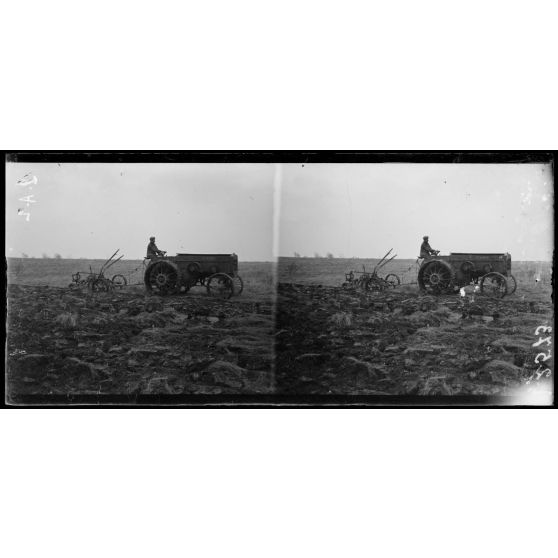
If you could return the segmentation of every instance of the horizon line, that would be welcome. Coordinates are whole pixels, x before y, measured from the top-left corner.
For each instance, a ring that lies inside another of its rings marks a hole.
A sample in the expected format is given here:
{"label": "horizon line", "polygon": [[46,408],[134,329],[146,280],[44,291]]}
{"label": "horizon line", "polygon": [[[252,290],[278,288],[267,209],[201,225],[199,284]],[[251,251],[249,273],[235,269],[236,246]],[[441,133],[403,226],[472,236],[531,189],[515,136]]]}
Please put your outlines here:
{"label": "horizon line", "polygon": [[[253,263],[274,263],[281,259],[291,259],[300,260],[304,259],[311,260],[327,259],[338,260],[352,260],[356,259],[363,260],[379,260],[383,257],[363,256],[353,256],[349,257],[343,256],[307,256],[303,255],[295,256],[288,256],[280,255],[276,258],[268,259],[239,259],[238,262]],[[50,256],[46,257],[40,256],[11,256],[5,255],[6,259],[14,259],[31,260],[35,259],[42,260],[107,260],[107,257],[60,257]],[[536,262],[553,263],[553,260],[543,259],[512,259],[512,261],[519,262]],[[393,261],[399,261],[408,260],[413,261],[419,259],[416,257],[398,257]],[[119,261],[134,261],[132,262],[142,261],[146,258],[123,258]]]}

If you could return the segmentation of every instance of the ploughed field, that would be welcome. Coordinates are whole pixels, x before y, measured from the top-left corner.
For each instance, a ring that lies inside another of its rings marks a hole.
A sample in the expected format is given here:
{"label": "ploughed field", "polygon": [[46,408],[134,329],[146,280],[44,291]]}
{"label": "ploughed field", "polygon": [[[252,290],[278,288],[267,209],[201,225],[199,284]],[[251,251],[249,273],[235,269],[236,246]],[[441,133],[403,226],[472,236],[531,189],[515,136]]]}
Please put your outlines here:
{"label": "ploughed field", "polygon": [[[417,266],[410,260],[394,260],[379,274],[398,273],[402,286],[376,294],[341,287],[347,271],[365,269],[370,272],[377,261],[306,258],[280,258],[277,268],[279,284],[275,282],[273,263],[239,263],[239,273],[244,281],[244,293],[227,300],[210,298],[200,286],[186,294],[160,298],[144,292],[142,261],[119,261],[107,275],[123,274],[130,285],[104,294],[70,285],[72,272],[98,270],[104,261],[36,259],[8,259],[7,385],[10,402],[25,401],[25,396],[58,395],[79,399],[79,395],[127,395],[131,403],[138,394],[310,394],[509,395],[524,387],[537,369],[534,359],[546,346],[534,348],[536,327],[553,323],[550,264],[512,262],[512,272],[519,283],[515,294],[497,300],[470,293],[466,295],[423,296],[416,285]],[[544,378],[529,385],[549,386],[553,378]]]}
{"label": "ploughed field", "polygon": [[345,271],[362,269],[363,263],[370,272],[375,262],[371,260],[353,260],[294,258],[282,258],[279,263],[279,276],[276,329],[277,389],[279,393],[292,394],[464,395],[513,396],[536,385],[546,390],[551,386],[552,378],[530,379],[539,366],[533,360],[547,345],[535,348],[531,345],[540,338],[534,334],[538,325],[552,325],[553,317],[549,265],[530,262],[512,264],[512,272],[519,283],[515,294],[494,300],[467,289],[467,295],[424,296],[418,290],[413,261],[395,261],[380,272],[381,276],[395,272],[403,279],[400,287],[377,293],[342,287]]}
{"label": "ploughed field", "polygon": [[[70,286],[72,272],[99,269],[103,262],[76,260],[26,260],[17,268],[20,260],[8,261],[7,382],[9,400],[16,402],[26,396],[54,395],[75,397],[79,401],[79,395],[127,395],[132,403],[135,396],[141,394],[247,394],[270,393],[274,386],[272,367],[273,355],[273,272],[271,263],[239,263],[239,273],[244,281],[244,293],[227,300],[209,297],[203,287],[195,287],[187,294],[165,297],[151,296],[141,284],[107,292],[91,292],[84,287]],[[110,273],[128,274],[134,284],[142,281],[142,273],[132,273],[142,262],[119,262]]]}

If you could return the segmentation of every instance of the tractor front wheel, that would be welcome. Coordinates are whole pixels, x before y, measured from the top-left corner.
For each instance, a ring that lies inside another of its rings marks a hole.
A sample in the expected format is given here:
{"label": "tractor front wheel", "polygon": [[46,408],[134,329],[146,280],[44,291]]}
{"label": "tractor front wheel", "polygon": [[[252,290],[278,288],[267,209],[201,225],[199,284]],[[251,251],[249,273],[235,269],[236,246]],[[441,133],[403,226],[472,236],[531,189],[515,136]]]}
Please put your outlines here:
{"label": "tractor front wheel", "polygon": [[237,275],[232,278],[234,290],[234,295],[236,296],[240,295],[243,291],[243,287],[244,287],[242,278]]}
{"label": "tractor front wheel", "polygon": [[508,294],[512,294],[516,291],[517,287],[517,283],[515,278],[513,275],[509,275],[510,285],[510,289]]}
{"label": "tractor front wheel", "polygon": [[210,296],[228,299],[233,295],[234,291],[233,279],[228,275],[224,273],[215,273],[208,278],[206,284],[207,292]]}
{"label": "tractor front wheel", "polygon": [[508,292],[507,280],[505,276],[496,272],[490,272],[482,277],[480,283],[480,290],[482,294],[494,298],[503,298]]}

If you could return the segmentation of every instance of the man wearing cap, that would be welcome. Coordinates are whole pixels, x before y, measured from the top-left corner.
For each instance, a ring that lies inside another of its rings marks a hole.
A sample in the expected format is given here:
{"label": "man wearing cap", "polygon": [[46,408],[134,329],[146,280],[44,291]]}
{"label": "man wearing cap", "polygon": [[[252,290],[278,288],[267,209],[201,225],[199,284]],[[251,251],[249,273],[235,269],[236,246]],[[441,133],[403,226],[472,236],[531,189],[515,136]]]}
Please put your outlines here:
{"label": "man wearing cap", "polygon": [[163,256],[167,253],[158,249],[155,243],[155,237],[151,236],[153,237],[150,237],[150,242],[148,245],[147,250],[147,254],[146,258],[153,259],[159,256]]}
{"label": "man wearing cap", "polygon": [[437,251],[432,249],[429,244],[429,237],[424,235],[423,240],[423,241],[420,248],[420,258],[424,258],[428,259],[432,256],[437,254]]}

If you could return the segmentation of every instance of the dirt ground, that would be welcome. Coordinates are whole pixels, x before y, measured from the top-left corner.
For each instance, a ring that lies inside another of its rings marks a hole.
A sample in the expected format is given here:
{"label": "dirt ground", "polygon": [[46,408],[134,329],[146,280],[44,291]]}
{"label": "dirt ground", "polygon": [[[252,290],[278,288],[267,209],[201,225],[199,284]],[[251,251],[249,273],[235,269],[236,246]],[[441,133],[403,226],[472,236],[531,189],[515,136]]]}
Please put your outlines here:
{"label": "dirt ground", "polygon": [[[533,348],[532,344],[538,340],[534,330],[541,324],[552,324],[553,313],[549,289],[541,284],[531,288],[519,283],[517,294],[496,300],[472,293],[466,295],[422,296],[416,286],[408,285],[378,293],[368,293],[353,289],[305,283],[279,283],[276,342],[278,392],[288,394],[407,395],[482,395],[489,396],[514,395],[536,380],[531,378],[537,369],[534,359],[543,348]],[[549,391],[552,380],[544,376],[537,381]]]}
{"label": "dirt ground", "polygon": [[9,399],[15,402],[27,395],[127,395],[132,403],[137,394],[263,394],[271,392],[274,386],[272,366],[273,354],[273,321],[271,297],[246,294],[226,300],[210,298],[203,288],[194,288],[187,295],[168,297],[147,296],[142,287],[130,287],[108,293],[93,293],[85,289],[43,286],[8,285],[7,383]]}
{"label": "dirt ground", "polygon": [[[403,285],[378,294],[343,288],[344,272],[364,264],[368,270],[375,262],[287,258],[279,260],[277,290],[271,263],[239,263],[245,287],[242,295],[226,300],[210,298],[203,288],[195,288],[185,295],[158,297],[147,294],[141,284],[103,294],[68,286],[77,261],[33,260],[8,262],[7,387],[8,400],[16,403],[28,396],[126,395],[132,404],[138,395],[217,395],[240,394],[317,395],[513,395],[536,387],[547,392],[552,388],[553,375],[537,377],[536,357],[546,346],[535,347],[537,326],[554,324],[550,268],[532,262],[513,268],[519,284],[515,294],[494,300],[469,292],[465,295],[424,296],[418,290],[413,262],[403,261],[385,272],[400,272]],[[138,278],[138,262],[127,262],[125,270],[131,279]]]}

